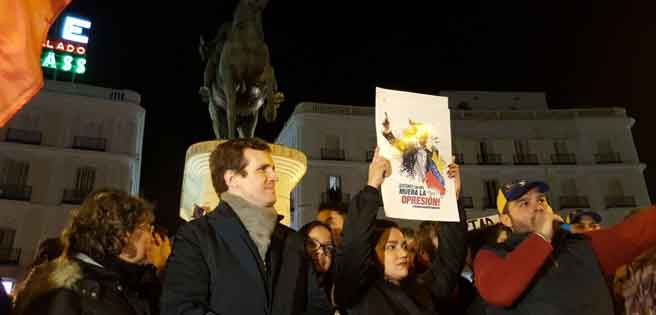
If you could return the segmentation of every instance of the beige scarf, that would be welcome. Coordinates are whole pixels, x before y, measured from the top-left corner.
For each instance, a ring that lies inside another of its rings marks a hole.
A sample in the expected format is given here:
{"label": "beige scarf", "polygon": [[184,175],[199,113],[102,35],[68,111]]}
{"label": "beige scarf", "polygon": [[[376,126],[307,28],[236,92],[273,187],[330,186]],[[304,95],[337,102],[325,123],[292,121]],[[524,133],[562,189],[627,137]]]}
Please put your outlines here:
{"label": "beige scarf", "polygon": [[237,215],[246,229],[257,248],[261,259],[265,262],[266,253],[269,247],[271,240],[271,236],[277,223],[277,212],[273,207],[269,208],[263,208],[254,206],[242,198],[228,192],[225,192],[220,195],[220,199],[228,203]]}

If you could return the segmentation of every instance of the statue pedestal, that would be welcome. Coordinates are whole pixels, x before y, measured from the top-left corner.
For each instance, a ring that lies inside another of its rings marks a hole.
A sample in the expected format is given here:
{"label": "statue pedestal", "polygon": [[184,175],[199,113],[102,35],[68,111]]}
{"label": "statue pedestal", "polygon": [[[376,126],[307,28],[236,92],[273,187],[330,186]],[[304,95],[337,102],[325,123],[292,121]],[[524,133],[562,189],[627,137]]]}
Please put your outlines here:
{"label": "statue pedestal", "polygon": [[[220,201],[212,184],[209,166],[209,156],[218,144],[226,140],[215,140],[196,143],[189,147],[186,154],[180,206],[180,217],[186,221],[190,221],[193,217],[195,206],[200,206],[212,211]],[[278,179],[276,187],[277,201],[274,206],[278,213],[284,216],[282,223],[288,226],[290,225],[290,196],[291,192],[307,171],[307,157],[301,152],[281,145],[271,144],[272,155],[276,168]]]}

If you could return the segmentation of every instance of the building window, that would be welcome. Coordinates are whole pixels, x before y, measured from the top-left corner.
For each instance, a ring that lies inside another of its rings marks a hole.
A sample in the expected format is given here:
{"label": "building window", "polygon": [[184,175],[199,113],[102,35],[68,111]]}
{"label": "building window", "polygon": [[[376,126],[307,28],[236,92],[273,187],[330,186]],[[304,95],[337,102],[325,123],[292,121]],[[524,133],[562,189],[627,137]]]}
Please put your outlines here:
{"label": "building window", "polygon": [[499,188],[497,179],[490,179],[484,181],[484,188],[485,194],[483,202],[485,209],[496,209],[496,201]]}
{"label": "building window", "polygon": [[86,197],[94,188],[96,171],[95,168],[89,167],[83,167],[77,169],[76,173],[76,177],[74,189],[65,189],[63,195],[62,202],[70,204],[81,204]]}
{"label": "building window", "polygon": [[27,182],[29,173],[29,168],[30,166],[28,162],[7,159],[4,163],[0,177],[0,197],[5,199],[29,201],[31,197],[31,186],[27,186]]}
{"label": "building window", "polygon": [[20,249],[14,248],[14,243],[15,235],[16,231],[14,229],[0,228],[0,263],[5,264],[18,264],[20,257]]}
{"label": "building window", "polygon": [[89,167],[77,168],[76,183],[75,188],[82,191],[89,192],[93,190],[95,180],[95,176],[96,172],[95,168]]}
{"label": "building window", "polygon": [[608,190],[607,195],[605,199],[607,208],[631,207],[636,207],[636,202],[634,196],[630,196],[625,194],[623,186],[620,178],[612,178],[608,183]]}
{"label": "building window", "polygon": [[524,165],[533,165],[538,164],[537,155],[532,153],[528,140],[515,140],[514,143],[515,150],[514,161],[515,164]]}
{"label": "building window", "polygon": [[343,187],[342,184],[342,180],[341,176],[333,175],[328,177],[327,190],[321,194],[321,205],[339,204],[345,202],[346,202],[350,199],[350,195],[342,192]]}
{"label": "building window", "polygon": [[612,147],[610,139],[602,139],[597,141],[597,153],[595,154],[595,158],[596,162],[600,164],[617,163],[622,163],[621,158],[619,152],[615,152]]}
{"label": "building window", "polygon": [[91,121],[84,124],[82,130],[81,134],[76,135],[73,140],[73,148],[77,149],[99,151],[106,151],[107,147],[107,139],[103,135],[103,124],[99,122]]}
{"label": "building window", "polygon": [[324,143],[321,149],[321,160],[345,160],[344,152],[341,148],[340,138],[338,135],[330,134],[324,134]]}
{"label": "building window", "polygon": [[566,178],[561,181],[561,195],[559,199],[559,208],[589,208],[589,202],[586,196],[579,195],[577,186],[575,178]]}
{"label": "building window", "polygon": [[574,154],[569,153],[567,143],[565,140],[555,140],[553,144],[554,151],[555,153],[551,156],[552,164],[576,164],[576,158]]}
{"label": "building window", "polygon": [[568,153],[567,142],[563,140],[555,140],[553,144],[554,148],[554,152],[557,154],[566,154]]}
{"label": "building window", "polygon": [[330,191],[334,191],[336,192],[341,191],[342,185],[342,181],[341,176],[335,176],[331,175],[330,177],[329,175],[328,188]]}
{"label": "building window", "polygon": [[501,158],[501,154],[495,154],[494,151],[493,142],[489,140],[484,140],[479,143],[479,149],[478,160],[479,164],[495,165],[502,164]]}

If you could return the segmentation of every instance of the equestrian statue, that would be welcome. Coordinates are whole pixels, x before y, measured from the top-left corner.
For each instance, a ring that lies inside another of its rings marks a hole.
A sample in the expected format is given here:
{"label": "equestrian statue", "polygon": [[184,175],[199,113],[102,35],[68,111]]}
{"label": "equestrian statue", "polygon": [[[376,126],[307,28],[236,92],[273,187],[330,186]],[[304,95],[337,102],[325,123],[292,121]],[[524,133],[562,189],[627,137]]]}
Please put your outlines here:
{"label": "equestrian statue", "polygon": [[199,92],[203,101],[208,103],[216,139],[235,139],[238,132],[239,138],[253,137],[258,120],[259,111],[262,107],[264,119],[268,122],[275,121],[278,108],[284,100],[284,94],[278,91],[274,70],[270,62],[269,48],[265,42],[262,24],[262,13],[269,0],[240,0],[235,10],[233,21],[224,23],[219,29],[214,39],[206,43],[201,35],[199,47],[201,58],[205,63],[204,83]]}

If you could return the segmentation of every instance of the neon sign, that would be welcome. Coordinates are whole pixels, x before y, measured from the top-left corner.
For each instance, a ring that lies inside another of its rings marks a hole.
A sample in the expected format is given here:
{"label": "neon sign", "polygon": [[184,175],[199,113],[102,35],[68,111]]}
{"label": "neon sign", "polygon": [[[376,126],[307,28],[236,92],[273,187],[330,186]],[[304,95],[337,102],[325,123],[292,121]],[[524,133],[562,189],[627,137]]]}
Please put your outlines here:
{"label": "neon sign", "polygon": [[66,40],[79,43],[86,44],[88,43],[89,37],[83,34],[83,29],[89,30],[91,26],[91,21],[82,19],[76,17],[66,16],[64,21],[64,25],[61,31],[61,37]]}
{"label": "neon sign", "polygon": [[70,73],[74,75],[84,74],[87,70],[86,47],[89,41],[88,33],[91,26],[91,22],[85,19],[69,16],[65,16],[60,31],[61,39],[47,39],[42,45],[43,50],[41,60],[41,68],[54,70],[55,72],[60,71]]}
{"label": "neon sign", "polygon": [[78,74],[84,74],[86,71],[86,58],[82,57],[74,57],[70,55],[64,54],[57,54],[53,51],[49,51],[42,56],[41,65],[43,68],[47,68],[59,70],[66,72],[72,72]]}

